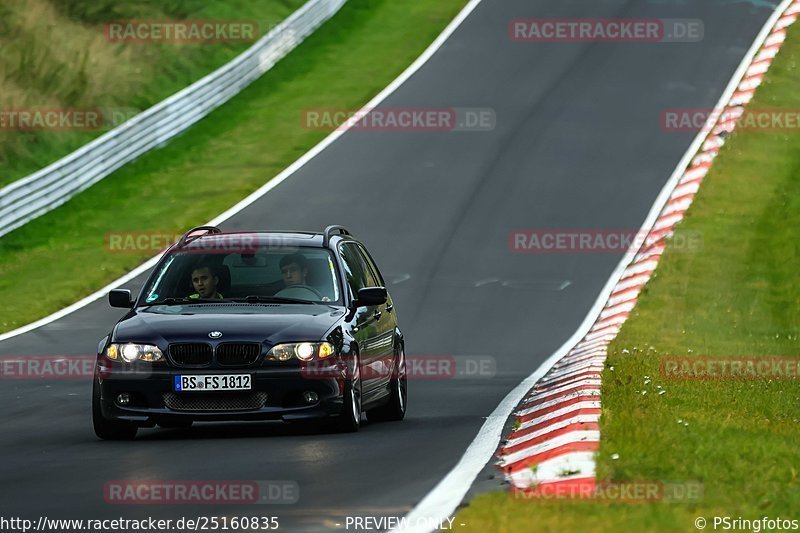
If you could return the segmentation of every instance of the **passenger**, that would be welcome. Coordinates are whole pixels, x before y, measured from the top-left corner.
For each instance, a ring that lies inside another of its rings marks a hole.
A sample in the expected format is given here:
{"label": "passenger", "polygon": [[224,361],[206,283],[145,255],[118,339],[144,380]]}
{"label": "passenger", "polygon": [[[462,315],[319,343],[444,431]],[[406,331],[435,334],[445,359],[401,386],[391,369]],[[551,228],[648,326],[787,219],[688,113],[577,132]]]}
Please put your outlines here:
{"label": "passenger", "polygon": [[216,290],[219,283],[219,277],[214,272],[213,268],[208,265],[199,265],[193,269],[191,276],[191,281],[196,292],[188,297],[191,298],[216,299],[223,299],[223,295]]}

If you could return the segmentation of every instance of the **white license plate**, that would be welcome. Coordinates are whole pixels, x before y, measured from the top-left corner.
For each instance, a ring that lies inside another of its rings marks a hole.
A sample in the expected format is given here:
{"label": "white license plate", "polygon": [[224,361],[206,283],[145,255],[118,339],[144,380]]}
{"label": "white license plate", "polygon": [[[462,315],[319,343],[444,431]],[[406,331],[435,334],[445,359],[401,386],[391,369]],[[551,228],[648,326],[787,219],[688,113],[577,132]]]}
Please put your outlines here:
{"label": "white license plate", "polygon": [[174,391],[219,391],[242,390],[251,390],[251,375],[247,374],[243,374],[237,375],[231,374],[195,375],[174,375]]}

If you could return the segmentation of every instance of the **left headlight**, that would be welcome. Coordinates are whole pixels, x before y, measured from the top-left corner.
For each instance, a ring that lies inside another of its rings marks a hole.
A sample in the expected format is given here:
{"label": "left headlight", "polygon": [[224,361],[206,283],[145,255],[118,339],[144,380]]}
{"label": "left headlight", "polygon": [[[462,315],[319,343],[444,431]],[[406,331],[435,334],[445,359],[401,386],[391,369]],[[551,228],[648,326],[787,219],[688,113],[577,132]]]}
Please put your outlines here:
{"label": "left headlight", "polygon": [[273,347],[264,359],[269,360],[286,361],[293,358],[296,358],[302,361],[309,361],[315,359],[324,359],[334,354],[334,348],[332,344],[328,342],[303,342],[301,343],[289,343],[279,344]]}
{"label": "left headlight", "polygon": [[131,343],[112,343],[105,349],[105,356],[112,361],[121,361],[129,363],[138,361],[153,362],[164,361],[164,355],[157,346]]}

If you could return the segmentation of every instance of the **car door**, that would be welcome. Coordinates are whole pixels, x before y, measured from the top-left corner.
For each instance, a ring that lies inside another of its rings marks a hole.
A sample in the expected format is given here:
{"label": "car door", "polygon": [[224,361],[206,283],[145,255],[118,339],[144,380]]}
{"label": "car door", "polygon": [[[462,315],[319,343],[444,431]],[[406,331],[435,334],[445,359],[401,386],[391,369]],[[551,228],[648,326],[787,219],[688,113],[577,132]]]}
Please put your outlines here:
{"label": "car door", "polygon": [[[380,334],[376,314],[378,306],[364,306],[357,309],[353,318],[355,339],[358,345],[361,363],[362,391],[362,402],[368,402],[374,397],[381,382],[380,376],[376,376],[375,367],[381,364],[380,357],[380,351],[377,346]],[[368,267],[355,244],[351,243],[344,243],[339,246],[340,256],[342,261],[347,285],[353,299],[357,297],[358,291],[362,288],[369,287],[374,280]]]}
{"label": "car door", "polygon": [[[383,305],[377,306],[373,315],[376,321],[377,332],[374,349],[376,350],[375,359],[373,363],[376,377],[375,387],[388,389],[389,382],[394,372],[394,339],[397,322],[391,297],[387,297],[387,301]],[[356,246],[365,268],[369,270],[368,282],[374,287],[380,286],[385,287],[385,283],[377,267],[369,254],[361,244]]]}

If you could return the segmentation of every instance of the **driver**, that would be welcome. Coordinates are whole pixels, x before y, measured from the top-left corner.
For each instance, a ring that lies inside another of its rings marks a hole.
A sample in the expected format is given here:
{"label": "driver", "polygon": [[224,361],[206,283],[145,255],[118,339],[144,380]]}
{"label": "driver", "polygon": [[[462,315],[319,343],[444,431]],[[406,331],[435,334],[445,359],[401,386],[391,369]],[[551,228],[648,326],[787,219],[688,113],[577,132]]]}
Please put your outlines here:
{"label": "driver", "polygon": [[284,256],[279,263],[285,287],[299,285],[307,285],[306,280],[308,272],[306,257],[301,254],[295,253]]}
{"label": "driver", "polygon": [[192,270],[191,277],[192,284],[196,292],[188,297],[191,298],[218,299],[222,299],[223,295],[216,290],[219,283],[219,277],[213,271],[209,265],[201,264],[196,267]]}

